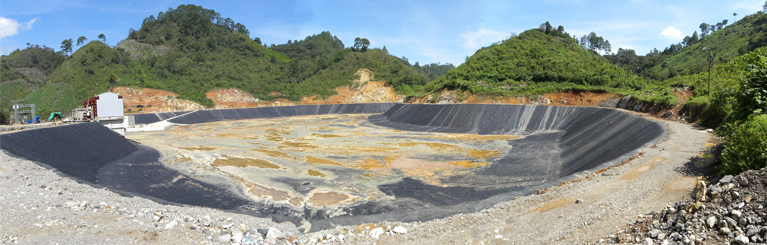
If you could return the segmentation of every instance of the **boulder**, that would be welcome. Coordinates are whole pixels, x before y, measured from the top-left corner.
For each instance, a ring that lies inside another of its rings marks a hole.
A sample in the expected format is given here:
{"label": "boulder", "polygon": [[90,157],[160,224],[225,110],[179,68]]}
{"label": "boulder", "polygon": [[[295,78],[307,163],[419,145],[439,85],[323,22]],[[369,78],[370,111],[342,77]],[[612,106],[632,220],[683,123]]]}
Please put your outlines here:
{"label": "boulder", "polygon": [[379,227],[377,227],[370,231],[370,236],[375,239],[378,239],[384,232],[383,228]]}

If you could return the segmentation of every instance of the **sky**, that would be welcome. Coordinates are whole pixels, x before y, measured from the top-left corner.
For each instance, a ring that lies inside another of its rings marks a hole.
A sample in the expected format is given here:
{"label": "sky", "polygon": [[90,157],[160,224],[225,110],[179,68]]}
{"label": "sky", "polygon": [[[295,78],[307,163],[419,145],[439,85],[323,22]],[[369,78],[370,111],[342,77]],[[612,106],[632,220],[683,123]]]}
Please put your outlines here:
{"label": "sky", "polygon": [[85,36],[89,41],[96,40],[99,34],[105,34],[108,45],[114,46],[126,38],[130,29],[139,29],[144,18],[183,4],[193,4],[217,11],[224,18],[229,18],[246,26],[252,38],[258,37],[266,44],[282,44],[326,31],[340,38],[347,47],[353,45],[355,37],[368,38],[373,49],[385,47],[393,55],[407,57],[411,63],[451,63],[457,66],[479,49],[505,39],[513,34],[536,28],[548,20],[555,28],[561,24],[570,35],[581,36],[593,32],[609,41],[615,53],[619,48],[632,49],[642,56],[655,48],[661,50],[669,45],[681,42],[684,36],[690,36],[703,23],[715,24],[725,19],[730,23],[761,10],[765,0],[656,0],[594,1],[587,0],[465,1],[442,0],[438,1],[395,0],[389,1],[324,1],[320,0],[240,1],[209,1],[143,0],[121,1],[59,0],[3,0],[0,4],[0,54],[6,55],[17,49],[24,49],[29,44],[51,47],[59,51],[63,40]]}

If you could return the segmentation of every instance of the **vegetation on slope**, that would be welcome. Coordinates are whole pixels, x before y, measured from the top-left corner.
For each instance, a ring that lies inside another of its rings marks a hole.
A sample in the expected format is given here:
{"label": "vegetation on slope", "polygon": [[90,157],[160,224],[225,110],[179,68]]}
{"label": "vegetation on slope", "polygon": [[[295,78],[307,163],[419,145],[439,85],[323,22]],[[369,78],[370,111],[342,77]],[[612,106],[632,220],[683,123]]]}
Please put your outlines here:
{"label": "vegetation on slope", "polygon": [[463,64],[426,85],[429,92],[434,92],[444,89],[455,89],[480,94],[515,96],[522,95],[535,95],[553,91],[574,89],[606,91],[628,93],[652,86],[653,82],[613,65],[594,51],[583,47],[563,30],[532,29],[485,48],[480,49]]}
{"label": "vegetation on slope", "polygon": [[45,81],[45,76],[50,74],[63,62],[64,58],[63,54],[57,53],[52,49],[44,46],[34,45],[29,45],[26,49],[14,51],[0,60],[0,121],[6,121],[12,112],[11,105],[15,103],[26,103],[25,97],[36,89],[42,87]]}
{"label": "vegetation on slope", "polygon": [[682,75],[688,75],[707,70],[709,51],[715,56],[713,63],[725,63],[734,57],[745,54],[756,49],[767,45],[767,14],[761,12],[747,16],[728,26],[728,20],[712,25],[702,23],[700,35],[697,31],[690,36],[685,37],[681,43],[673,44],[661,51],[656,49],[643,56],[637,55],[634,50],[621,48],[614,54],[604,55],[610,62],[644,77],[659,80],[663,80]]}
{"label": "vegetation on slope", "polygon": [[[720,93],[719,97],[732,97],[724,100],[732,111],[727,111],[725,119],[727,123],[718,128],[717,132],[726,142],[725,148],[722,153],[722,172],[726,174],[734,174],[751,169],[759,169],[767,167],[767,56],[759,54],[754,57],[748,66],[739,86],[734,93],[728,92]],[[712,103],[712,106],[723,106]]]}
{"label": "vegetation on slope", "polygon": [[[358,68],[367,68],[373,71],[376,78],[392,82],[396,88],[406,91],[412,86],[420,86],[453,65],[434,64],[418,68],[411,66],[404,61],[379,49],[345,48],[343,43],[336,37],[327,32],[307,37],[303,40],[289,40],[287,44],[273,45],[269,48],[260,43],[260,38],[249,39],[246,26],[223,18],[217,12],[194,5],[182,5],[177,8],[146,18],[139,30],[130,29],[128,38],[112,48],[99,41],[92,41],[67,58],[61,67],[51,74],[50,80],[68,84],[74,89],[75,97],[81,99],[106,91],[107,87],[102,78],[107,74],[113,73],[121,78],[120,85],[167,90],[179,94],[179,98],[191,100],[206,106],[213,106],[212,101],[205,97],[205,93],[220,88],[239,88],[261,99],[287,98],[296,101],[305,96],[317,95],[326,96],[332,95],[336,87],[350,84]],[[277,96],[271,94],[279,91]]]}

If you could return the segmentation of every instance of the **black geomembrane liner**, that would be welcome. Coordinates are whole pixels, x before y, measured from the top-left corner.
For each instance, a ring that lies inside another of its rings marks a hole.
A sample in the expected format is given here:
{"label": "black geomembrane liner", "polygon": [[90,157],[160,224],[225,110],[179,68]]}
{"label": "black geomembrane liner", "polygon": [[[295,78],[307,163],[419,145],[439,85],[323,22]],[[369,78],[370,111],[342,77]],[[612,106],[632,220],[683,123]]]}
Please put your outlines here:
{"label": "black geomembrane liner", "polygon": [[0,135],[0,148],[11,154],[44,164],[77,179],[109,188],[122,193],[130,193],[172,203],[202,206],[247,213],[257,216],[296,222],[301,219],[311,220],[313,230],[326,229],[334,226],[385,221],[424,221],[463,212],[472,212],[489,207],[497,203],[572,179],[575,174],[596,170],[619,162],[636,153],[638,149],[654,143],[666,135],[666,130],[658,123],[613,109],[584,107],[476,104],[450,104],[442,105],[420,104],[365,104],[309,105],[255,108],[206,110],[192,112],[136,114],[136,124],[144,124],[169,119],[172,123],[191,124],[231,120],[327,114],[373,114],[368,119],[369,124],[408,131],[456,133],[520,135],[524,138],[507,141],[512,147],[503,157],[467,176],[456,176],[443,180],[447,187],[431,185],[409,178],[380,185],[378,190],[396,197],[395,200],[362,202],[339,208],[347,215],[332,217],[323,209],[311,212],[285,205],[251,201],[236,190],[186,176],[161,164],[159,151],[148,147],[134,144],[96,122],[30,130]]}

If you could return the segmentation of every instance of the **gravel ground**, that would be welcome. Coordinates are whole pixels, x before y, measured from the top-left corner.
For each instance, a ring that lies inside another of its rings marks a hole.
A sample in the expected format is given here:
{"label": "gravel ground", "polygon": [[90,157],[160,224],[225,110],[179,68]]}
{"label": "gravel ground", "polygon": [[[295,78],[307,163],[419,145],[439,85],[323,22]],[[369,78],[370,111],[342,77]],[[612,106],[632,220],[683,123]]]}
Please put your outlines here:
{"label": "gravel ground", "polygon": [[79,183],[29,161],[0,154],[0,209],[7,210],[0,218],[0,242],[26,244],[125,244],[130,243],[193,244],[239,243],[248,244],[312,244],[316,243],[383,244],[513,244],[592,243],[626,228],[629,222],[654,211],[659,211],[689,195],[695,183],[694,169],[699,165],[701,153],[711,135],[682,123],[661,121],[669,129],[669,136],[651,148],[643,149],[633,160],[606,170],[589,174],[561,186],[542,190],[539,195],[524,196],[475,213],[457,215],[427,222],[403,223],[383,221],[379,223],[348,226],[306,234],[302,233],[291,223],[276,223],[271,220],[206,208],[161,204],[144,198],[123,196],[96,186]]}
{"label": "gravel ground", "polygon": [[665,244],[765,244],[767,240],[767,214],[764,209],[767,204],[767,168],[747,171],[734,177],[730,175],[725,176],[714,182],[699,181],[690,197],[682,201],[668,205],[658,212],[653,212],[637,220],[629,227],[615,234],[610,235],[599,241],[605,243],[622,243]]}

